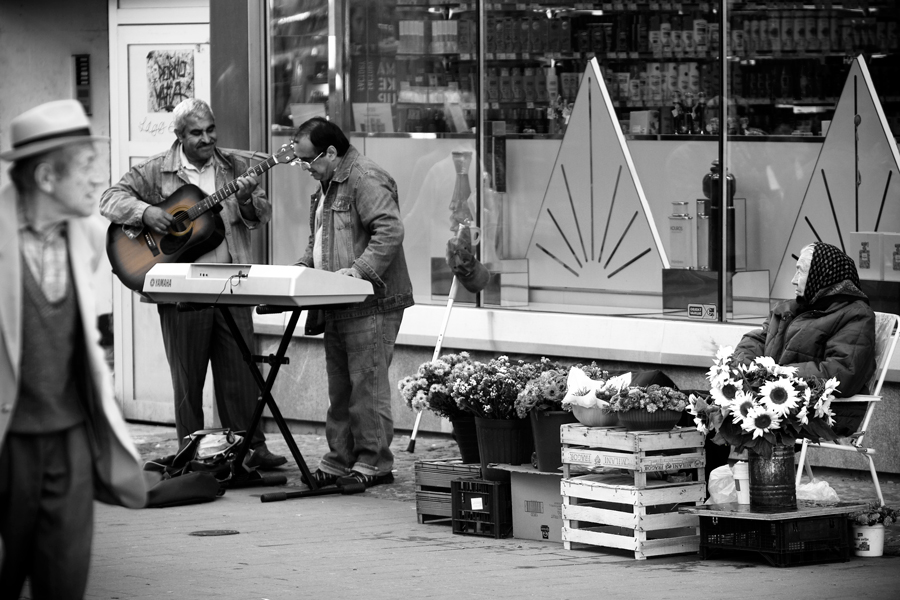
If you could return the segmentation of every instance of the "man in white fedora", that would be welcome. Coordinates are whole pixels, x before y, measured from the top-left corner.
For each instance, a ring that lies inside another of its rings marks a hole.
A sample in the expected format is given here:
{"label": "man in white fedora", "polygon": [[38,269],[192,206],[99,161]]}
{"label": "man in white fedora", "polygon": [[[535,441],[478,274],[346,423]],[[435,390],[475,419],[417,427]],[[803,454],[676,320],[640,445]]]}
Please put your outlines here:
{"label": "man in white fedora", "polygon": [[103,220],[94,214],[101,183],[93,165],[96,158],[94,142],[107,139],[91,135],[89,120],[76,99],[44,103],[14,118],[9,128],[11,149],[0,154],[0,159],[13,163],[9,171],[12,183],[0,191],[0,339],[0,540],[0,598],[18,598],[27,576],[32,598],[82,599],[88,578],[93,530],[93,499],[137,509],[145,505],[146,486],[137,454],[114,399],[111,378],[99,341],[91,279],[103,249]]}

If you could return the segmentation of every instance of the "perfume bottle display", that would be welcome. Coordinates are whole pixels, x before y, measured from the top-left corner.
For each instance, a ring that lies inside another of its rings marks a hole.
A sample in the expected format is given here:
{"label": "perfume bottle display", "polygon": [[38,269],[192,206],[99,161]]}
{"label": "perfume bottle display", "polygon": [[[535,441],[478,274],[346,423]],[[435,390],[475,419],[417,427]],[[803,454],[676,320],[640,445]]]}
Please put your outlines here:
{"label": "perfume bottle display", "polygon": [[691,217],[688,211],[688,202],[684,201],[672,202],[673,212],[669,219],[669,260],[671,268],[692,268],[692,238]]}
{"label": "perfume bottle display", "polygon": [[727,197],[723,202],[719,182],[722,170],[719,164],[718,160],[714,160],[709,173],[704,176],[702,183],[703,194],[709,201],[709,266],[710,270],[718,270],[722,267],[721,228],[721,222],[720,210],[724,207],[726,211],[727,235],[726,272],[735,272],[735,228],[734,199],[736,184],[734,176],[730,173],[726,173],[726,191]]}
{"label": "perfume bottle display", "polygon": [[709,200],[705,199],[700,199],[696,200],[697,208],[696,232],[697,246],[697,270],[710,270],[709,252],[710,246],[710,223]]}
{"label": "perfume bottle display", "polygon": [[859,254],[859,269],[870,269],[871,267],[869,244],[868,242],[861,242],[861,248]]}

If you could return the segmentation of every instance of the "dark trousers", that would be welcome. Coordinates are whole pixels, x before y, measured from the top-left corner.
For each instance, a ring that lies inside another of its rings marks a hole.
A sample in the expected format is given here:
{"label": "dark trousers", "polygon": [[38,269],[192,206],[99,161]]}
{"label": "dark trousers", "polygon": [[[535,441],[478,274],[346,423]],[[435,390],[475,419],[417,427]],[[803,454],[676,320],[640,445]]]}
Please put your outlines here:
{"label": "dark trousers", "polygon": [[[213,308],[197,311],[179,312],[174,304],[159,304],[158,309],[163,339],[174,390],[176,432],[181,444],[187,435],[204,428],[202,397],[208,365],[212,365],[215,400],[222,426],[238,430],[245,430],[249,428],[260,391],[221,312]],[[229,307],[244,340],[252,350],[253,336],[251,307]],[[257,427],[250,445],[255,449],[266,441],[261,429]]]}
{"label": "dark trousers", "polygon": [[65,431],[41,435],[8,434],[0,454],[0,533],[4,546],[3,563],[0,569],[0,598],[18,598],[26,578],[30,579],[31,597],[37,599],[72,600],[82,598],[86,587],[90,563],[93,528],[93,462],[84,425],[80,425]]}

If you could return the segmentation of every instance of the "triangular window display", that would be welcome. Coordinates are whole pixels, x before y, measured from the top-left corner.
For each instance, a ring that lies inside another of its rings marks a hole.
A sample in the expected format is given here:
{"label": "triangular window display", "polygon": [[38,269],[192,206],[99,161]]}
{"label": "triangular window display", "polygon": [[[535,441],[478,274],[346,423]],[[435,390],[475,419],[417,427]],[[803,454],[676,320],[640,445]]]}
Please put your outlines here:
{"label": "triangular window display", "polygon": [[662,283],[661,270],[670,266],[597,61],[593,58],[586,67],[563,140],[558,153],[528,248],[529,282],[532,288],[581,291],[591,296],[583,303],[659,310],[661,306]]}
{"label": "triangular window display", "polygon": [[[868,243],[862,247],[860,240],[879,240],[878,234],[900,233],[900,155],[874,87],[869,71],[863,57],[854,59],[789,238],[770,294],[772,298],[784,299],[794,297],[793,279],[798,254],[805,245],[817,241],[829,243],[847,252],[856,262],[862,279],[879,279],[884,276],[870,274],[884,260],[881,248]],[[871,253],[860,262],[860,250]]]}

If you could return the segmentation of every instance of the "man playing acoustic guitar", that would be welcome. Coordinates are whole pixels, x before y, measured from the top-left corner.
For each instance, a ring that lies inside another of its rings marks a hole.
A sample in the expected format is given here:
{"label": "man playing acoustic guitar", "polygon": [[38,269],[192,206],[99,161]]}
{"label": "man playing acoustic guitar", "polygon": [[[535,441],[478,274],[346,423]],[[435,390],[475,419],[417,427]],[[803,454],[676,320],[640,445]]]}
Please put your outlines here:
{"label": "man playing acoustic guitar", "polygon": [[[230,263],[251,263],[251,231],[270,220],[271,206],[255,175],[235,177],[248,171],[251,165],[239,152],[217,148],[215,118],[209,105],[200,99],[188,99],[176,106],[173,112],[176,141],[168,150],[129,170],[118,183],[104,192],[100,202],[101,213],[114,223],[121,224],[128,238],[137,239],[148,228],[162,234],[178,232],[174,208],[167,210],[156,205],[170,206],[169,199],[187,185],[195,185],[203,194],[212,195],[226,186],[236,187],[236,191],[220,202],[220,213],[210,212],[209,218],[218,220],[216,229],[224,231],[224,236],[212,237],[212,244],[196,246],[194,254],[185,253],[179,262]],[[203,428],[202,393],[208,364],[212,364],[216,402],[222,426],[244,431],[250,426],[259,390],[222,315],[216,310],[179,312],[174,304],[159,304],[158,308],[164,344],[173,382],[177,436],[182,443],[187,435]],[[287,458],[273,454],[267,449],[263,433],[257,427],[251,442],[252,453],[246,465],[265,470],[285,464]],[[232,307],[231,311],[246,341],[253,336],[252,307]],[[162,238],[162,242],[180,237],[173,234]],[[225,243],[216,243],[223,237]]]}

